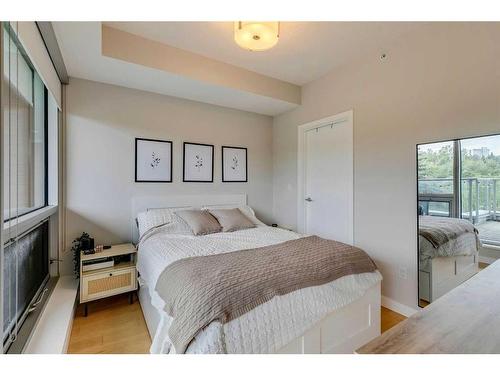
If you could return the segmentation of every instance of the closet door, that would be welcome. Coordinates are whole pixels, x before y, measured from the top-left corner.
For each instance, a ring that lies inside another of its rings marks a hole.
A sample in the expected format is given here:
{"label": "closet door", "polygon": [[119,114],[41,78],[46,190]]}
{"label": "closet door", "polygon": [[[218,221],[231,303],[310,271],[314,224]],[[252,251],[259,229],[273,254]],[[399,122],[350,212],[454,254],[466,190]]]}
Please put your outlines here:
{"label": "closet door", "polygon": [[306,131],[305,136],[305,182],[304,186],[305,216],[305,229],[306,233],[351,244],[353,243],[353,142],[352,121],[343,121],[336,123],[323,125]]}

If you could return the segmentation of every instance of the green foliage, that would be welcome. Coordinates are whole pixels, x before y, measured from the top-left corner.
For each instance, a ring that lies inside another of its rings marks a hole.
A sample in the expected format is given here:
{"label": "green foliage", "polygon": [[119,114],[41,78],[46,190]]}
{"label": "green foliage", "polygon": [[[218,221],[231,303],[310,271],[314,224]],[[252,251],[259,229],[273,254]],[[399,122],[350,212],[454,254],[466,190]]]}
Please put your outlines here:
{"label": "green foliage", "polygon": [[[418,169],[419,179],[444,178],[452,178],[453,174],[453,147],[449,145],[442,147],[439,151],[427,150],[423,151],[419,150],[418,155]],[[462,178],[477,178],[500,177],[500,155],[495,155],[491,153],[486,157],[473,156],[470,150],[462,150]]]}
{"label": "green foliage", "polygon": [[462,178],[469,178],[473,177],[477,178],[494,177],[500,177],[500,155],[495,156],[491,153],[487,157],[483,157],[473,156],[472,155],[470,150],[462,150]]}
{"label": "green foliage", "polygon": [[419,179],[442,178],[453,178],[453,146],[448,145],[443,147],[438,151],[428,150],[423,151],[419,150],[418,155],[418,173]]}
{"label": "green foliage", "polygon": [[[484,209],[489,210],[492,206],[493,201],[499,202],[500,192],[500,181],[497,185],[496,197],[493,194],[492,183],[488,180],[473,180],[471,185],[463,179],[473,178],[477,179],[500,178],[500,155],[495,155],[491,152],[488,156],[482,157],[473,155],[471,150],[463,149],[461,157],[462,191],[462,211],[467,212],[471,209]],[[431,149],[418,151],[418,164],[419,194],[453,194],[453,146],[447,145],[436,151]],[[448,179],[445,181],[421,181],[429,179]],[[472,189],[472,200],[469,202],[469,189]]]}
{"label": "green foliage", "polygon": [[80,255],[82,248],[82,240],[90,238],[89,234],[85,232],[83,232],[81,236],[73,240],[72,246],[73,256],[74,270],[75,278],[79,279],[80,275],[79,273],[80,269]]}

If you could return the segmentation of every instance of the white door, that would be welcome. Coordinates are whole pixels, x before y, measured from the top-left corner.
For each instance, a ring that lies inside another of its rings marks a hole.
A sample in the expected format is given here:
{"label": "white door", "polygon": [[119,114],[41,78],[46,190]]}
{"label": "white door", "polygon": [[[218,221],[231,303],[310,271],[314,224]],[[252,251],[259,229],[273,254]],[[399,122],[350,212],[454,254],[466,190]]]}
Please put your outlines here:
{"label": "white door", "polygon": [[307,129],[302,137],[304,151],[302,164],[304,168],[303,175],[304,179],[303,186],[303,221],[306,233],[318,235],[322,237],[339,241],[353,245],[353,142],[352,121],[348,120],[341,121]]}

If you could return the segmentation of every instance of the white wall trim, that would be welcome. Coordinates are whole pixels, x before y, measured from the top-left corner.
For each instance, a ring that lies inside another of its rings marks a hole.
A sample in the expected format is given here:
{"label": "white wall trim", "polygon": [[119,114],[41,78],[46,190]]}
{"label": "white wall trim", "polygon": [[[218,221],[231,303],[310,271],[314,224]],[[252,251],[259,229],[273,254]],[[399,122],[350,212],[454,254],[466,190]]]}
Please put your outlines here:
{"label": "white wall trim", "polygon": [[66,276],[60,278],[46,305],[44,310],[41,315],[25,348],[24,353],[33,354],[63,354],[67,352],[74,318],[78,288],[78,281],[72,276]]}
{"label": "white wall trim", "polygon": [[[305,208],[304,199],[306,178],[305,161],[305,154],[307,150],[306,145],[306,132],[313,129],[345,122],[349,122],[352,129],[353,129],[353,110],[349,110],[338,114],[314,121],[298,126],[298,156],[297,164],[298,168],[297,173],[297,223],[298,231],[302,233],[306,233]],[[354,215],[354,180],[353,182],[353,194],[352,198],[353,214]],[[353,217],[352,230],[353,232],[351,237],[354,244],[354,216]]]}
{"label": "white wall trim", "polygon": [[381,305],[389,309],[407,317],[408,317],[418,312],[418,310],[409,306],[400,303],[388,297],[384,296],[381,297]]}
{"label": "white wall trim", "polygon": [[59,235],[59,260],[64,255],[69,252],[70,248],[66,248],[66,188],[67,190],[66,181],[66,160],[67,156],[66,147],[66,99],[67,85],[62,85],[61,96],[62,105],[58,120],[58,174],[59,178],[58,185],[58,202],[59,208],[58,217],[59,229],[58,227]]}
{"label": "white wall trim", "polygon": [[57,213],[58,209],[57,205],[52,206],[46,206],[16,218],[10,220],[5,223],[3,229],[4,242],[8,241],[11,237],[16,236],[28,230],[42,221],[48,218]]}

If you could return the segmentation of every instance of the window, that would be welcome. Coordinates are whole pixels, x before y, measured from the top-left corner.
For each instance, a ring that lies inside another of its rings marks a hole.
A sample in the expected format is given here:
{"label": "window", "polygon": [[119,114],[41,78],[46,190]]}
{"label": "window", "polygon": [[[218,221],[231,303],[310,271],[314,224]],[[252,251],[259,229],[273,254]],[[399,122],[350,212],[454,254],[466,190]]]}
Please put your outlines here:
{"label": "window", "polygon": [[3,142],[4,188],[3,194],[4,212],[4,221],[26,214],[47,205],[47,91],[41,79],[22,52],[12,33],[4,32],[4,78],[8,91],[5,96],[4,107],[4,131]]}
{"label": "window", "polygon": [[429,144],[419,145],[417,150],[418,152],[418,191],[419,205],[418,209],[420,215],[426,215],[444,217],[451,217],[455,214],[454,189],[454,152],[455,146],[454,141]]}
{"label": "window", "polygon": [[461,217],[469,220],[474,223],[479,231],[479,236],[483,244],[489,245],[500,246],[500,135],[494,135],[465,139],[460,141],[461,147],[461,172],[462,189],[461,193],[462,203],[462,213]]}
{"label": "window", "polygon": [[424,195],[446,195],[453,194],[453,160],[454,154],[453,149],[454,147],[453,142],[440,142],[442,143],[427,144],[418,146],[418,180],[419,194]]}
{"label": "window", "polygon": [[451,200],[444,200],[440,201],[436,199],[434,200],[428,199],[430,200],[419,200],[419,215],[426,215],[444,217],[451,217],[452,212],[451,211],[451,207],[452,203]]}
{"label": "window", "polygon": [[2,60],[1,83],[2,135],[0,147],[3,170],[2,201],[3,229],[2,234],[3,256],[0,269],[3,318],[0,322],[4,351],[10,353],[21,353],[36,323],[43,305],[55,283],[51,276],[57,276],[57,267],[51,264],[50,259],[58,259],[57,237],[58,137],[59,112],[56,104],[24,50],[11,23],[4,22],[0,25],[2,50],[0,56]]}
{"label": "window", "polygon": [[[447,254],[462,255],[464,251],[479,251],[479,257],[497,258],[500,242],[500,135],[490,135],[429,144],[418,145],[417,151],[418,181],[418,218],[419,228],[417,237],[419,262],[419,302],[431,302],[433,297],[431,292],[434,268],[429,262],[429,245],[421,235],[420,228],[421,220],[425,220],[425,227],[434,222],[421,216],[436,216],[441,218],[440,222],[446,222],[454,226],[454,221],[442,218],[464,219],[470,221],[478,232],[479,244],[472,237],[469,246],[465,236],[455,242],[448,242],[445,246]],[[441,224],[432,224],[436,229],[441,229]],[[465,258],[455,262],[465,262]]]}
{"label": "window", "polygon": [[[49,277],[48,242],[48,222],[46,221],[27,233],[22,235],[15,243],[5,246],[4,251],[4,260],[3,273],[4,271],[3,296],[4,300],[3,307],[3,321],[4,333],[3,342],[6,343],[16,334],[28,314],[28,309],[33,302],[44,287]],[[16,275],[23,275],[23,277],[16,277]]]}

